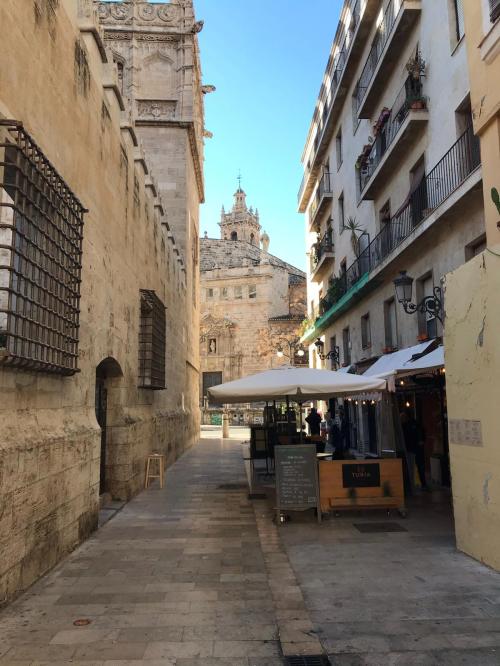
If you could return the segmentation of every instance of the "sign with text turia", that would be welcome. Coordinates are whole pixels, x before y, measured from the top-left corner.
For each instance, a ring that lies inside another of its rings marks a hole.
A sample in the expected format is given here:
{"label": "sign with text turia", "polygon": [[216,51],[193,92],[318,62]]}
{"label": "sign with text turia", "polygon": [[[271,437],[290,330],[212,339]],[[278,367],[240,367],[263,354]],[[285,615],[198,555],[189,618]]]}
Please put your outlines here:
{"label": "sign with text turia", "polygon": [[380,464],[361,464],[355,464],[357,465],[347,464],[342,465],[343,488],[349,488],[374,487],[380,487]]}

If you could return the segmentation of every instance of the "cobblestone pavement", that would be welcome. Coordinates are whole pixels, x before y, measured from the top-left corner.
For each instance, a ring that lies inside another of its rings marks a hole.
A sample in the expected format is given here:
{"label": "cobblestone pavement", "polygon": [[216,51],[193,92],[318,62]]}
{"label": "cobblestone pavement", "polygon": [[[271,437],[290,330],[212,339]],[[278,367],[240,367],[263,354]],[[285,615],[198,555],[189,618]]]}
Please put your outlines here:
{"label": "cobblestone pavement", "polygon": [[[168,472],[164,490],[155,485],[130,502],[81,547],[0,614],[0,665],[19,666],[140,666],[211,666],[222,664],[234,666],[275,666],[282,663],[282,653],[317,652],[322,648],[313,634],[301,592],[266,510],[255,510],[248,499],[241,445],[237,442],[217,439],[217,431],[186,454]],[[75,626],[75,620],[91,620],[86,626]]]}
{"label": "cobblestone pavement", "polygon": [[[280,529],[281,538],[302,590],[316,630],[334,666],[500,666],[500,575],[456,550],[449,501],[441,493],[421,494],[410,506],[409,516],[405,521],[397,515],[387,518],[386,513],[343,514],[318,526],[312,517],[298,516]],[[356,526],[381,524],[404,531],[372,533],[360,531]]]}

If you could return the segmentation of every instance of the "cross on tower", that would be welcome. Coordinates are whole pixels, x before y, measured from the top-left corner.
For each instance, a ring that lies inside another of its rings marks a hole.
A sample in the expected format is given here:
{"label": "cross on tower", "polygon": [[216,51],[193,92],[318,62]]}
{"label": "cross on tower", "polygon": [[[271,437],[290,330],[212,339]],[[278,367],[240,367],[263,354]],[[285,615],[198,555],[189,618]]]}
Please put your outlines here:
{"label": "cross on tower", "polygon": [[241,182],[242,178],[241,174],[241,170],[239,170],[239,174],[237,178],[239,185],[238,189],[241,190]]}

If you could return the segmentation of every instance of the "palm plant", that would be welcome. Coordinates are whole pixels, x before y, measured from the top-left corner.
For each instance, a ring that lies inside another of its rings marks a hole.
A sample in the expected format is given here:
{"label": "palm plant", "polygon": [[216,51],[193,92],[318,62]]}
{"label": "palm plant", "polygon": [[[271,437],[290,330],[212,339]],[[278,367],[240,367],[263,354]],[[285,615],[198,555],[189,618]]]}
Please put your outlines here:
{"label": "palm plant", "polygon": [[359,254],[359,238],[365,231],[357,222],[355,217],[349,216],[347,221],[344,225],[344,229],[350,231],[351,235],[351,245],[354,253],[357,258]]}

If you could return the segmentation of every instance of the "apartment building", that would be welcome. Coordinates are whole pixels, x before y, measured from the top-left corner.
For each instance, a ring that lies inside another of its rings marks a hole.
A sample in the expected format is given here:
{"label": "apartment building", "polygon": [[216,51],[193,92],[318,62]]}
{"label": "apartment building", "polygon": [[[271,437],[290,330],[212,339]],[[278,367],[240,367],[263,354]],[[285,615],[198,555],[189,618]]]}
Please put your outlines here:
{"label": "apartment building", "polygon": [[[473,132],[462,0],[348,0],[344,4],[303,153],[304,178],[298,196],[299,210],[305,213],[310,264],[308,270],[308,301],[310,326],[303,340],[309,344],[314,365],[368,374],[376,361],[386,369],[432,350],[441,355],[445,300],[441,278],[483,250],[485,236],[480,149]],[[427,431],[426,458],[428,470],[447,483],[447,432],[444,370],[436,363],[436,370],[396,382],[399,407],[415,414]],[[351,406],[351,444],[377,453],[383,446],[379,403],[369,398]],[[394,279],[405,276],[408,290],[402,304],[395,289]]]}

